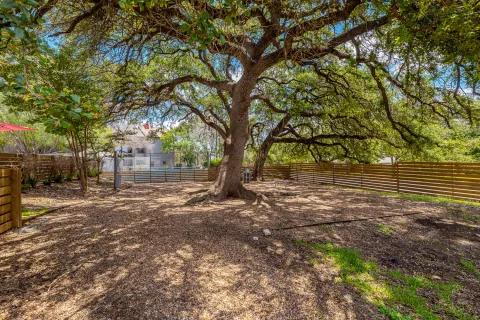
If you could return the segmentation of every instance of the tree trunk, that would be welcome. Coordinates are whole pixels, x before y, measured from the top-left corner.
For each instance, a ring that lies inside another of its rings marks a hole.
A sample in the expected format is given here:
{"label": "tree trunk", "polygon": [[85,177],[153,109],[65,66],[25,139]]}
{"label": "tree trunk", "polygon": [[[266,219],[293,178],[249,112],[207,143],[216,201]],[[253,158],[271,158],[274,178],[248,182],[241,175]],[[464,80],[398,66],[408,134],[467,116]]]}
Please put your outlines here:
{"label": "tree trunk", "polygon": [[252,180],[256,181],[259,180],[264,181],[263,174],[264,165],[269,151],[274,142],[273,138],[269,136],[263,142],[260,148],[257,153],[254,165],[252,176]]}
{"label": "tree trunk", "polygon": [[275,140],[274,138],[280,136],[284,132],[285,128],[291,119],[291,115],[287,114],[279,122],[272,130],[263,142],[260,148],[257,153],[256,157],[252,176],[252,180],[257,180],[259,179],[264,180],[263,175],[263,171],[265,162],[269,151]]}
{"label": "tree trunk", "polygon": [[97,165],[97,169],[96,176],[97,180],[96,181],[98,185],[100,182],[100,172],[102,165],[102,161],[103,163],[102,159],[98,158],[97,159],[96,161]]}
{"label": "tree trunk", "polygon": [[229,113],[230,117],[230,126],[224,144],[224,155],[219,166],[217,178],[212,190],[215,198],[219,199],[223,199],[230,196],[240,198],[249,198],[253,197],[253,193],[245,189],[241,181],[241,171],[245,149],[249,134],[249,117],[248,113],[250,105],[250,94],[255,84],[255,76],[249,76],[247,71],[235,86],[232,95],[232,106]]}
{"label": "tree trunk", "polygon": [[224,144],[224,155],[219,166],[217,178],[213,190],[213,195],[217,198],[222,199],[230,196],[234,197],[243,198],[247,197],[247,191],[243,186],[241,180],[241,170],[243,161],[245,145],[246,145],[248,138],[248,110],[244,112],[234,113],[232,109],[231,126],[226,140]]}
{"label": "tree trunk", "polygon": [[67,139],[74,157],[75,166],[78,172],[80,180],[80,190],[82,194],[86,193],[88,186],[88,177],[85,164],[84,157],[84,153],[81,145],[80,144],[81,142],[75,132],[68,132],[67,135]]}

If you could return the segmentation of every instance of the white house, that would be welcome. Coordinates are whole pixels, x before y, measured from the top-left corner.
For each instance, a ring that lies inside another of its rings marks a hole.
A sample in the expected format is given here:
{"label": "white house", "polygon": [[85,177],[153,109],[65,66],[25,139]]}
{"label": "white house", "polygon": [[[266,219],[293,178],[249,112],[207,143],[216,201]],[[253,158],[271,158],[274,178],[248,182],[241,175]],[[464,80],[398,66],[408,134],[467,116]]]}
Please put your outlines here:
{"label": "white house", "polygon": [[[177,163],[175,151],[167,153],[162,152],[161,142],[158,138],[154,139],[148,138],[151,129],[147,123],[146,125],[133,127],[134,126],[128,126],[127,130],[135,133],[126,137],[127,138],[123,145],[116,147],[120,160],[120,170],[156,170],[175,167]],[[107,158],[102,169],[105,171],[113,171],[113,158]]]}

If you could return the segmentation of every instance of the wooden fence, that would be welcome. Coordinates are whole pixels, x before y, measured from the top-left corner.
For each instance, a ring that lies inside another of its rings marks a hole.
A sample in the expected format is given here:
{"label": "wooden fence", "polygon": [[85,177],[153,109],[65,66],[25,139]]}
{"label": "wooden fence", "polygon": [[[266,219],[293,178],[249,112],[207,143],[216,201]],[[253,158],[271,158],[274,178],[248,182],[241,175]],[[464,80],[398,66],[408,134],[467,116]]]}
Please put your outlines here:
{"label": "wooden fence", "polygon": [[[348,164],[326,163],[307,163],[266,165],[264,169],[264,179],[288,179],[307,184],[326,184],[389,192],[419,194],[450,197],[456,199],[480,201],[480,163],[432,162],[402,162],[395,164]],[[245,165],[244,168],[252,168],[252,165]]]}
{"label": "wooden fence", "polygon": [[[123,171],[119,172],[122,182],[147,183],[172,182],[189,181],[200,182],[205,181],[209,181],[209,170],[181,169],[170,169],[168,170],[137,171]],[[107,179],[113,179],[113,172],[105,172],[100,176]]]}
{"label": "wooden fence", "polygon": [[[264,169],[264,179],[279,179],[292,180],[307,184],[327,184],[387,192],[421,194],[436,196],[444,196],[459,199],[480,201],[480,163],[430,162],[402,162],[393,165],[387,164],[348,164],[326,163],[309,163],[266,165]],[[217,168],[212,168],[208,170],[173,170],[147,171],[125,171],[120,173],[123,181],[144,182],[209,181],[215,181],[217,174]],[[113,173],[103,173],[104,177],[113,177]],[[248,168],[252,169],[253,165],[246,165],[241,169]]]}
{"label": "wooden fence", "polygon": [[291,164],[290,178],[303,183],[320,183],[351,187],[373,190],[401,193],[423,194],[434,196],[442,196],[460,199],[480,201],[480,163],[428,162],[401,162],[395,165],[373,164],[335,164],[331,163],[313,164]]}
{"label": "wooden fence", "polygon": [[58,167],[60,162],[67,162],[68,172],[74,172],[74,166],[73,157],[57,155],[22,154],[0,153],[0,168],[5,168],[14,167],[21,168],[25,176],[35,177],[38,180],[45,180],[51,177],[53,170]]}
{"label": "wooden fence", "polygon": [[0,170],[0,233],[4,232],[12,228],[17,228],[22,226],[21,201],[21,171],[17,168],[4,168]]}

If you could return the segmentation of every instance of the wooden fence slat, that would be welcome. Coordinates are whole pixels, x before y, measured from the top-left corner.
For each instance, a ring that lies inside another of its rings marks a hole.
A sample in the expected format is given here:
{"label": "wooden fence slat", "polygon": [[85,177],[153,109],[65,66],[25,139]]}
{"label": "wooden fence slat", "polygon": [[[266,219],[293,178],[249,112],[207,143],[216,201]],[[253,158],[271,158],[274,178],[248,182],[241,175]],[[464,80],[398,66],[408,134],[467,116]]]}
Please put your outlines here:
{"label": "wooden fence slat", "polygon": [[12,218],[11,212],[10,212],[0,215],[0,224],[2,224],[6,222],[11,221],[11,216]]}
{"label": "wooden fence slat", "polygon": [[4,169],[0,168],[0,177],[10,177],[10,170],[11,170],[10,168],[6,169]]}
{"label": "wooden fence slat", "polygon": [[4,187],[0,187],[0,196],[8,195],[11,194],[12,188],[11,186],[6,186]]}
{"label": "wooden fence slat", "polygon": [[12,228],[12,221],[9,221],[0,225],[0,233],[2,233],[6,231],[7,231]]}
{"label": "wooden fence slat", "polygon": [[0,205],[4,205],[10,203],[12,199],[11,194],[7,194],[9,195],[0,196]]}
{"label": "wooden fence slat", "polygon": [[10,212],[11,210],[11,203],[6,204],[2,205],[0,207],[0,214],[4,214]]}
{"label": "wooden fence slat", "polygon": [[21,169],[11,169],[11,176],[12,184],[11,188],[12,198],[12,225],[14,228],[18,228],[22,226],[22,221],[21,198]]}
{"label": "wooden fence slat", "polygon": [[2,187],[10,185],[11,183],[10,177],[6,177],[4,178],[0,178],[0,187]]}

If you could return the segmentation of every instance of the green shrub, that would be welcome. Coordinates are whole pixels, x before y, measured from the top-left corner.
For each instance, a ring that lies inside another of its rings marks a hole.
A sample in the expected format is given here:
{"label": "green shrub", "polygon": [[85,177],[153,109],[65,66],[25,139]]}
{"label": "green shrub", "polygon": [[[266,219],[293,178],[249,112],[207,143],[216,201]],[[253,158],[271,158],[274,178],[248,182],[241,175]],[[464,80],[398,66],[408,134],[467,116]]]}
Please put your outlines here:
{"label": "green shrub", "polygon": [[30,185],[28,184],[22,184],[21,187],[21,192],[23,193],[29,189],[30,187]]}
{"label": "green shrub", "polygon": [[37,185],[38,181],[37,179],[33,177],[29,177],[27,180],[27,183],[33,188],[35,188]]}
{"label": "green shrub", "polygon": [[56,183],[62,183],[64,180],[64,178],[62,174],[59,174],[57,175],[53,178],[53,181]]}
{"label": "green shrub", "polygon": [[222,160],[221,158],[217,158],[210,161],[210,168],[214,168],[219,166]]}
{"label": "green shrub", "polygon": [[96,177],[102,173],[103,172],[93,168],[91,169],[89,169],[87,173],[88,177]]}
{"label": "green shrub", "polygon": [[43,183],[44,185],[49,186],[51,185],[52,181],[50,180],[44,180]]}

